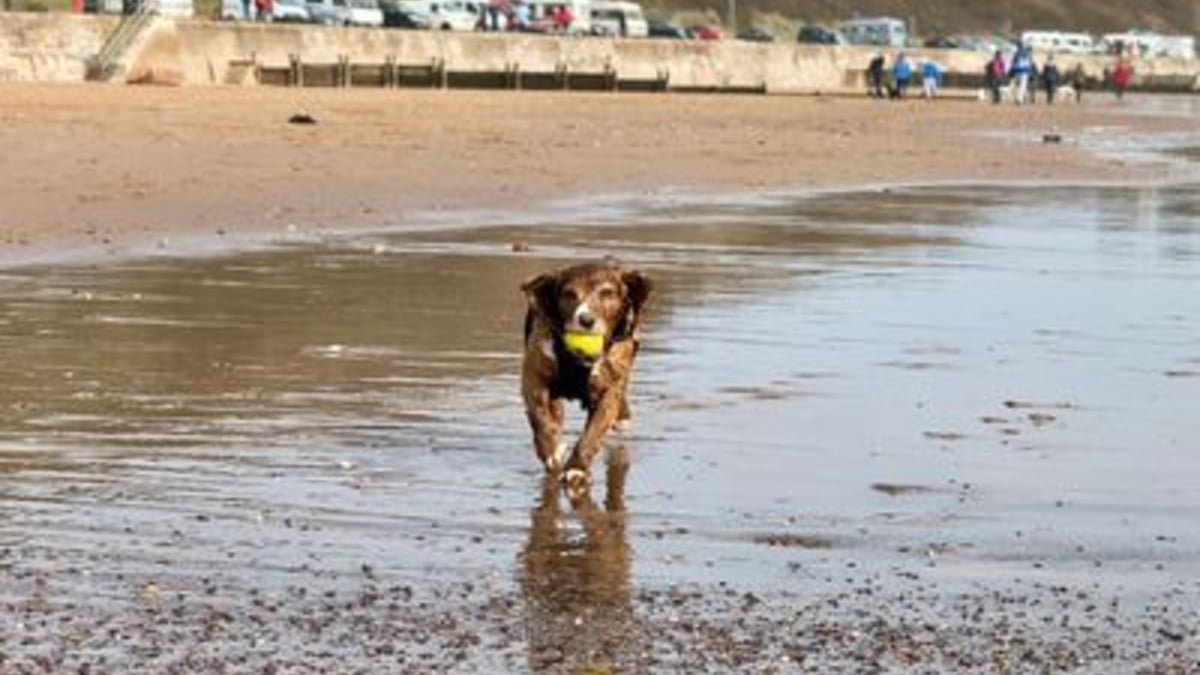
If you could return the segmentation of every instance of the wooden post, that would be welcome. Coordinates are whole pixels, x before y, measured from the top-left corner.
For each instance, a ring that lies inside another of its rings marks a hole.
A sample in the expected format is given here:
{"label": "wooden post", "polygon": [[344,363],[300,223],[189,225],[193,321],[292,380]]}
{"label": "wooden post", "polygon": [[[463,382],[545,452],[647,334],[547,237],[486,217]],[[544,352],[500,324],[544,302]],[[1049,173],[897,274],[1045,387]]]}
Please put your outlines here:
{"label": "wooden post", "polygon": [[435,76],[433,79],[441,89],[448,89],[448,75],[444,59],[435,58],[433,67]]}
{"label": "wooden post", "polygon": [[383,78],[385,88],[394,89],[397,87],[397,83],[398,75],[395,55],[387,55],[385,59]]}
{"label": "wooden post", "polygon": [[289,86],[298,87],[303,87],[303,65],[301,57],[298,53],[293,53],[289,55]]}

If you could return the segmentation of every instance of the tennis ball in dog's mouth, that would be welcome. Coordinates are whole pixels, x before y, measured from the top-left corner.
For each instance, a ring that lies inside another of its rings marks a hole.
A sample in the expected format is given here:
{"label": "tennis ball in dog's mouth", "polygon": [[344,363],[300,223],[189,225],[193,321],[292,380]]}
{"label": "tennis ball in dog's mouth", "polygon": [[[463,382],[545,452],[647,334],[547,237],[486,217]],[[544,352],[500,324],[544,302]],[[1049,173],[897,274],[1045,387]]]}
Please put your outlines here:
{"label": "tennis ball in dog's mouth", "polygon": [[603,351],[604,343],[604,335],[582,332],[567,332],[564,336],[564,343],[568,351],[577,356],[589,359],[597,359]]}

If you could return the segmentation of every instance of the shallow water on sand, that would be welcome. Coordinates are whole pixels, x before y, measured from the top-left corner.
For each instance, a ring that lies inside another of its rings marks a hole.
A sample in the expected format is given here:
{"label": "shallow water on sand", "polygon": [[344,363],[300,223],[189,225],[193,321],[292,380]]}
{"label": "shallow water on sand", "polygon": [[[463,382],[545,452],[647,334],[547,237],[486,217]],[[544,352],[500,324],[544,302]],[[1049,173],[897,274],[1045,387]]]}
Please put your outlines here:
{"label": "shallow water on sand", "polygon": [[[254,666],[302,653],[297,663],[381,663],[351,637],[288,622],[247,648],[263,598],[304,608],[317,595],[360,604],[364,586],[428,598],[421,611],[504,598],[502,613],[524,617],[521,631],[478,617],[467,643],[420,654],[420,637],[394,634],[388,660],[443,669],[563,669],[622,661],[614,652],[642,651],[627,668],[743,666],[750,662],[690,661],[680,653],[713,645],[647,645],[676,622],[652,593],[686,587],[689,613],[747,612],[768,598],[764,631],[795,622],[795,609],[863,587],[881,592],[918,576],[941,594],[1081,587],[1144,622],[1151,605],[1164,625],[1187,624],[1200,593],[1200,456],[1195,453],[1200,364],[1200,187],[1147,188],[920,188],[730,205],[675,204],[585,221],[354,237],[207,259],[152,258],[101,266],[11,270],[0,282],[0,567],[10,578],[0,589],[0,665],[40,656],[70,665],[102,658],[119,671],[135,664],[191,664],[207,648]],[[595,502],[571,508],[543,487],[517,394],[523,278],[559,264],[609,254],[650,273],[658,287],[633,390],[635,429],[609,438],[615,461],[596,468]],[[144,623],[181,624],[200,605],[229,615],[230,635],[164,637]],[[93,636],[131,616],[139,618],[129,645]],[[603,646],[566,647],[582,622]],[[1197,637],[1170,633],[1169,646],[1193,658]],[[796,654],[758,646],[762,658],[797,665]],[[1139,642],[1141,651],[1114,658],[1140,664],[1159,653]]]}

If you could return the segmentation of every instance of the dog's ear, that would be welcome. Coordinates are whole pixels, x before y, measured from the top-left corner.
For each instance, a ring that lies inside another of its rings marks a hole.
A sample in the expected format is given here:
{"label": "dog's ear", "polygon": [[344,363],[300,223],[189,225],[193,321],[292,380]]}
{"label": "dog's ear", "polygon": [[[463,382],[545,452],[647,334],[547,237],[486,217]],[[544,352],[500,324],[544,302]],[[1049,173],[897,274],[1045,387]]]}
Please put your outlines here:
{"label": "dog's ear", "polygon": [[521,286],[521,290],[525,293],[531,313],[536,313],[553,322],[558,322],[558,276],[549,274],[542,274],[526,280]]}
{"label": "dog's ear", "polygon": [[627,292],[626,297],[630,308],[636,312],[640,312],[647,301],[652,290],[652,284],[648,277],[637,271],[627,271],[622,274],[622,281],[626,287]]}
{"label": "dog's ear", "polygon": [[627,271],[622,273],[621,279],[626,289],[625,305],[621,319],[614,332],[614,339],[618,340],[633,336],[637,328],[641,325],[644,309],[652,289],[652,284],[647,276],[637,271]]}

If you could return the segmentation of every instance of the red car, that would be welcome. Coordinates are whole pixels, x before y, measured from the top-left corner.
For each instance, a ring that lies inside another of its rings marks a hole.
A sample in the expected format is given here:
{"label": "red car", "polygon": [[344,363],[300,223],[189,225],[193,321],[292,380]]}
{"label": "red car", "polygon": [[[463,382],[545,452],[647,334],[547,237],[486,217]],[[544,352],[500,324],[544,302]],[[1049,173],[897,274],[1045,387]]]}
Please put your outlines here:
{"label": "red car", "polygon": [[689,26],[689,32],[694,39],[705,40],[719,40],[723,37],[720,29],[714,26],[703,25]]}

